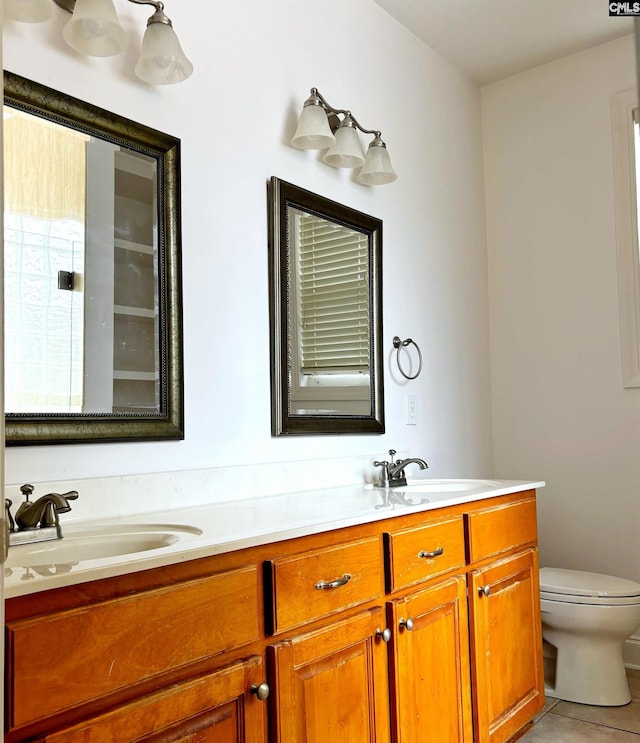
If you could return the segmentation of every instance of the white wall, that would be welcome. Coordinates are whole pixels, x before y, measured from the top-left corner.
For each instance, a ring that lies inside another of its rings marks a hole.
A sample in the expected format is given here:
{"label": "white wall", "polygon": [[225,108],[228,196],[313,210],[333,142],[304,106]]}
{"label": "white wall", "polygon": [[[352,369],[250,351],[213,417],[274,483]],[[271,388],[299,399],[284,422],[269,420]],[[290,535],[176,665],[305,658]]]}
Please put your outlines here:
{"label": "white wall", "polygon": [[640,389],[622,389],[617,294],[610,99],[613,93],[635,86],[634,37],[626,37],[488,86],[482,90],[489,268],[494,439],[496,475],[545,477],[548,486],[541,493],[539,512],[542,564],[596,571],[640,580]]}
{"label": "white wall", "polygon": [[[60,34],[68,15],[56,8],[54,20],[38,26],[5,22],[4,67],[9,70],[182,138],[182,171],[186,441],[174,442],[9,448],[6,453],[7,482],[38,481],[364,454],[394,448],[427,458],[434,476],[487,476],[492,474],[488,310],[479,89],[392,19],[371,0],[188,0],[168,0],[166,9],[196,70],[189,82],[166,88],[149,88],[134,78],[135,49],[116,59],[82,59],[66,47]],[[384,219],[384,332],[387,433],[383,436],[302,437],[289,440],[270,437],[269,338],[267,280],[266,181],[274,175]],[[356,185],[347,173],[320,164],[315,156],[289,147],[299,110],[311,87],[316,85],[334,106],[350,107],[365,126],[381,128],[400,179],[394,184],[374,189]],[[393,335],[416,339],[424,354],[424,372],[415,383],[401,381],[391,362]],[[117,0],[121,20],[140,38],[149,9]],[[419,425],[404,426],[405,395],[417,395]]]}

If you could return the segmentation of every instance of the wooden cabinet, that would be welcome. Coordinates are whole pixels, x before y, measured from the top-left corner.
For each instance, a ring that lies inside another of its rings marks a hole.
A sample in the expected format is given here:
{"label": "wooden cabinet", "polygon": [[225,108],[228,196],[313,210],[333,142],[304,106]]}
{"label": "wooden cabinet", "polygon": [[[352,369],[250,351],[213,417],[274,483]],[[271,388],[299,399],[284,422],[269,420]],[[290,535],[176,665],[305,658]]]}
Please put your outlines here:
{"label": "wooden cabinet", "polygon": [[[212,666],[229,651],[254,647],[262,632],[258,565],[249,565],[113,597],[102,597],[99,583],[68,597],[72,604],[32,616],[7,618],[7,741],[31,739],[34,733],[44,733],[44,740],[58,743],[154,741],[160,730],[165,731],[158,741],[208,741],[214,729],[221,740],[263,742],[266,711],[250,694],[250,685],[263,683],[266,677],[261,656],[224,670],[202,675],[201,668]],[[257,731],[245,737],[225,737],[221,731],[235,728]]]}
{"label": "wooden cabinet", "polygon": [[[384,537],[387,551],[387,583],[390,591],[414,587],[414,591],[389,602],[389,623],[392,628],[391,696],[394,743],[471,743],[504,743],[529,721],[544,705],[544,689],[537,557],[536,500],[531,496],[487,506],[479,505],[465,513],[433,521],[428,525],[390,532]],[[421,583],[429,586],[415,591]]]}
{"label": "wooden cabinet", "polygon": [[478,509],[466,514],[470,562],[482,564],[469,572],[470,633],[472,654],[472,677],[475,737],[477,743],[501,743],[509,739],[541,709],[544,703],[544,689],[537,547],[537,531],[535,499],[530,497],[515,501]]}
{"label": "wooden cabinet", "polygon": [[276,635],[319,619],[324,620],[324,626],[314,631],[299,634],[268,647],[273,695],[272,741],[279,743],[324,743],[334,740],[346,740],[361,743],[388,743],[390,727],[389,719],[387,649],[381,635],[385,622],[384,610],[379,606],[341,621],[331,620],[336,613],[384,597],[382,538],[377,535],[306,552],[283,556],[268,562],[265,567],[269,597],[272,635]]}
{"label": "wooden cabinet", "polygon": [[388,570],[388,587],[391,592],[403,589],[454,570],[465,571],[466,557],[463,518],[461,514],[449,519],[434,519],[432,523],[413,528],[395,530],[385,534]]}
{"label": "wooden cabinet", "polygon": [[[39,740],[48,743],[227,743],[334,743],[504,743],[524,726],[544,704],[538,576],[535,494],[527,491],[421,513],[405,508],[377,521],[135,573],[11,599],[6,602],[7,674],[5,743]],[[266,687],[257,688],[268,679],[271,692],[265,703]]]}
{"label": "wooden cabinet", "polygon": [[472,723],[467,608],[466,581],[464,576],[455,576],[432,587],[414,592],[389,604],[389,624],[392,628],[391,657],[391,672],[394,743],[427,743],[431,742],[472,743]]}
{"label": "wooden cabinet", "polygon": [[[176,672],[228,650],[249,645],[260,636],[258,569],[253,565],[111,599],[92,601],[80,606],[29,618],[7,621],[6,652],[11,673],[7,683],[8,721],[11,728],[22,728],[47,718],[110,698],[135,686],[172,672]],[[225,613],[219,611],[220,602],[225,606]]]}
{"label": "wooden cabinet", "polygon": [[406,592],[388,604],[388,622],[391,630],[390,653],[392,725],[394,743],[424,743],[444,741],[451,743],[471,743],[473,735],[472,725],[467,603],[465,532],[463,514],[445,518],[436,518],[420,526],[394,530],[385,534],[387,573],[387,587],[391,593]]}
{"label": "wooden cabinet", "polygon": [[268,589],[272,609],[270,613],[270,629],[272,634],[278,634],[286,630],[301,626],[314,620],[369,601],[382,598],[384,591],[381,540],[379,535],[320,549],[314,549],[304,553],[283,556],[267,563]]}
{"label": "wooden cabinet", "polygon": [[473,663],[473,686],[476,738],[477,743],[495,743],[507,740],[531,719],[544,703],[544,682],[541,649],[541,629],[537,549],[530,549],[472,572],[470,578],[471,639]]}
{"label": "wooden cabinet", "polygon": [[334,622],[319,630],[299,635],[269,647],[269,658],[272,664],[271,685],[274,695],[273,700],[272,741],[279,743],[328,743],[332,741],[352,741],[356,743],[388,743],[390,730],[388,696],[387,648],[376,632],[385,622],[382,608],[376,608],[346,620]]}
{"label": "wooden cabinet", "polygon": [[498,504],[488,507],[474,509],[465,514],[467,531],[469,562],[473,563],[491,558],[524,545],[537,543],[537,526],[535,498],[530,497],[520,501]]}
{"label": "wooden cabinet", "polygon": [[45,736],[44,743],[130,743],[136,741],[147,743],[235,743],[267,743],[267,718],[265,701],[257,698],[255,679],[264,678],[263,660],[258,656],[147,696],[76,725]]}

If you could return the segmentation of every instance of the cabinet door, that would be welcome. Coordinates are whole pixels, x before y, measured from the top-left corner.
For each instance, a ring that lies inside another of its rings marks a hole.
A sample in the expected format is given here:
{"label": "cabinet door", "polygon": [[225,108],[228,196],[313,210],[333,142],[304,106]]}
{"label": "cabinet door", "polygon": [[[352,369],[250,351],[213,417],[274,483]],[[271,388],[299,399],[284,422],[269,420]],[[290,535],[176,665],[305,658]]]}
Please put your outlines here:
{"label": "cabinet door", "polygon": [[385,626],[383,609],[376,608],[318,630],[299,635],[269,648],[271,667],[273,741],[279,743],[388,743],[390,737],[387,651],[386,644],[376,635],[376,630]]}
{"label": "cabinet door", "polygon": [[393,628],[391,650],[392,707],[394,739],[396,743],[472,743],[472,727],[466,582],[465,577],[456,577],[430,588],[416,592],[389,604],[389,624]]}
{"label": "cabinet door", "polygon": [[266,705],[252,691],[253,684],[257,688],[264,680],[263,659],[257,656],[226,668],[147,696],[67,729],[48,735],[42,740],[47,743],[168,743],[266,743]]}
{"label": "cabinet door", "polygon": [[472,664],[475,733],[477,743],[500,743],[507,740],[530,720],[544,706],[544,689],[537,549],[530,549],[470,573],[470,588]]}

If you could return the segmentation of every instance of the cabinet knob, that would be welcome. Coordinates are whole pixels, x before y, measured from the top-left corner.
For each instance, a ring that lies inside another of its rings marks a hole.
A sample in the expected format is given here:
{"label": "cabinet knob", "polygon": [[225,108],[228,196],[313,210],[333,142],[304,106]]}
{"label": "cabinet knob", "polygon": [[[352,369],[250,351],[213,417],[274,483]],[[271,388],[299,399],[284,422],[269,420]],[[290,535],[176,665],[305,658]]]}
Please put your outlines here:
{"label": "cabinet knob", "polygon": [[380,628],[376,628],[376,637],[380,638],[386,643],[390,642],[391,636],[391,631],[388,627],[383,630]]}
{"label": "cabinet knob", "polygon": [[269,695],[270,691],[269,685],[265,682],[258,685],[253,683],[250,688],[250,692],[256,696],[258,700],[263,701],[267,699]]}
{"label": "cabinet knob", "polygon": [[414,628],[414,623],[413,619],[409,618],[406,619],[402,618],[399,620],[399,624],[400,628],[407,629],[405,630],[410,631]]}
{"label": "cabinet knob", "polygon": [[485,585],[487,586],[482,586],[478,588],[478,592],[480,596],[484,596],[487,597],[490,595],[490,591],[491,589],[490,585]]}

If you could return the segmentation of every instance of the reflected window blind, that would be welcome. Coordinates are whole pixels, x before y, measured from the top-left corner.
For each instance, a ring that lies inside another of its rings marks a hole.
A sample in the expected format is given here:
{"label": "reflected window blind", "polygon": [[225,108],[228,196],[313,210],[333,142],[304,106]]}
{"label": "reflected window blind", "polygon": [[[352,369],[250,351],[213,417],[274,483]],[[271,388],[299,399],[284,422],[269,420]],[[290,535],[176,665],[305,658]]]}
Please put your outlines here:
{"label": "reflected window blind", "polygon": [[369,373],[369,325],[368,240],[366,235],[310,214],[299,213],[296,218],[298,246],[298,289],[301,323],[299,333],[300,355],[301,359],[300,370],[302,374],[340,372]]}

